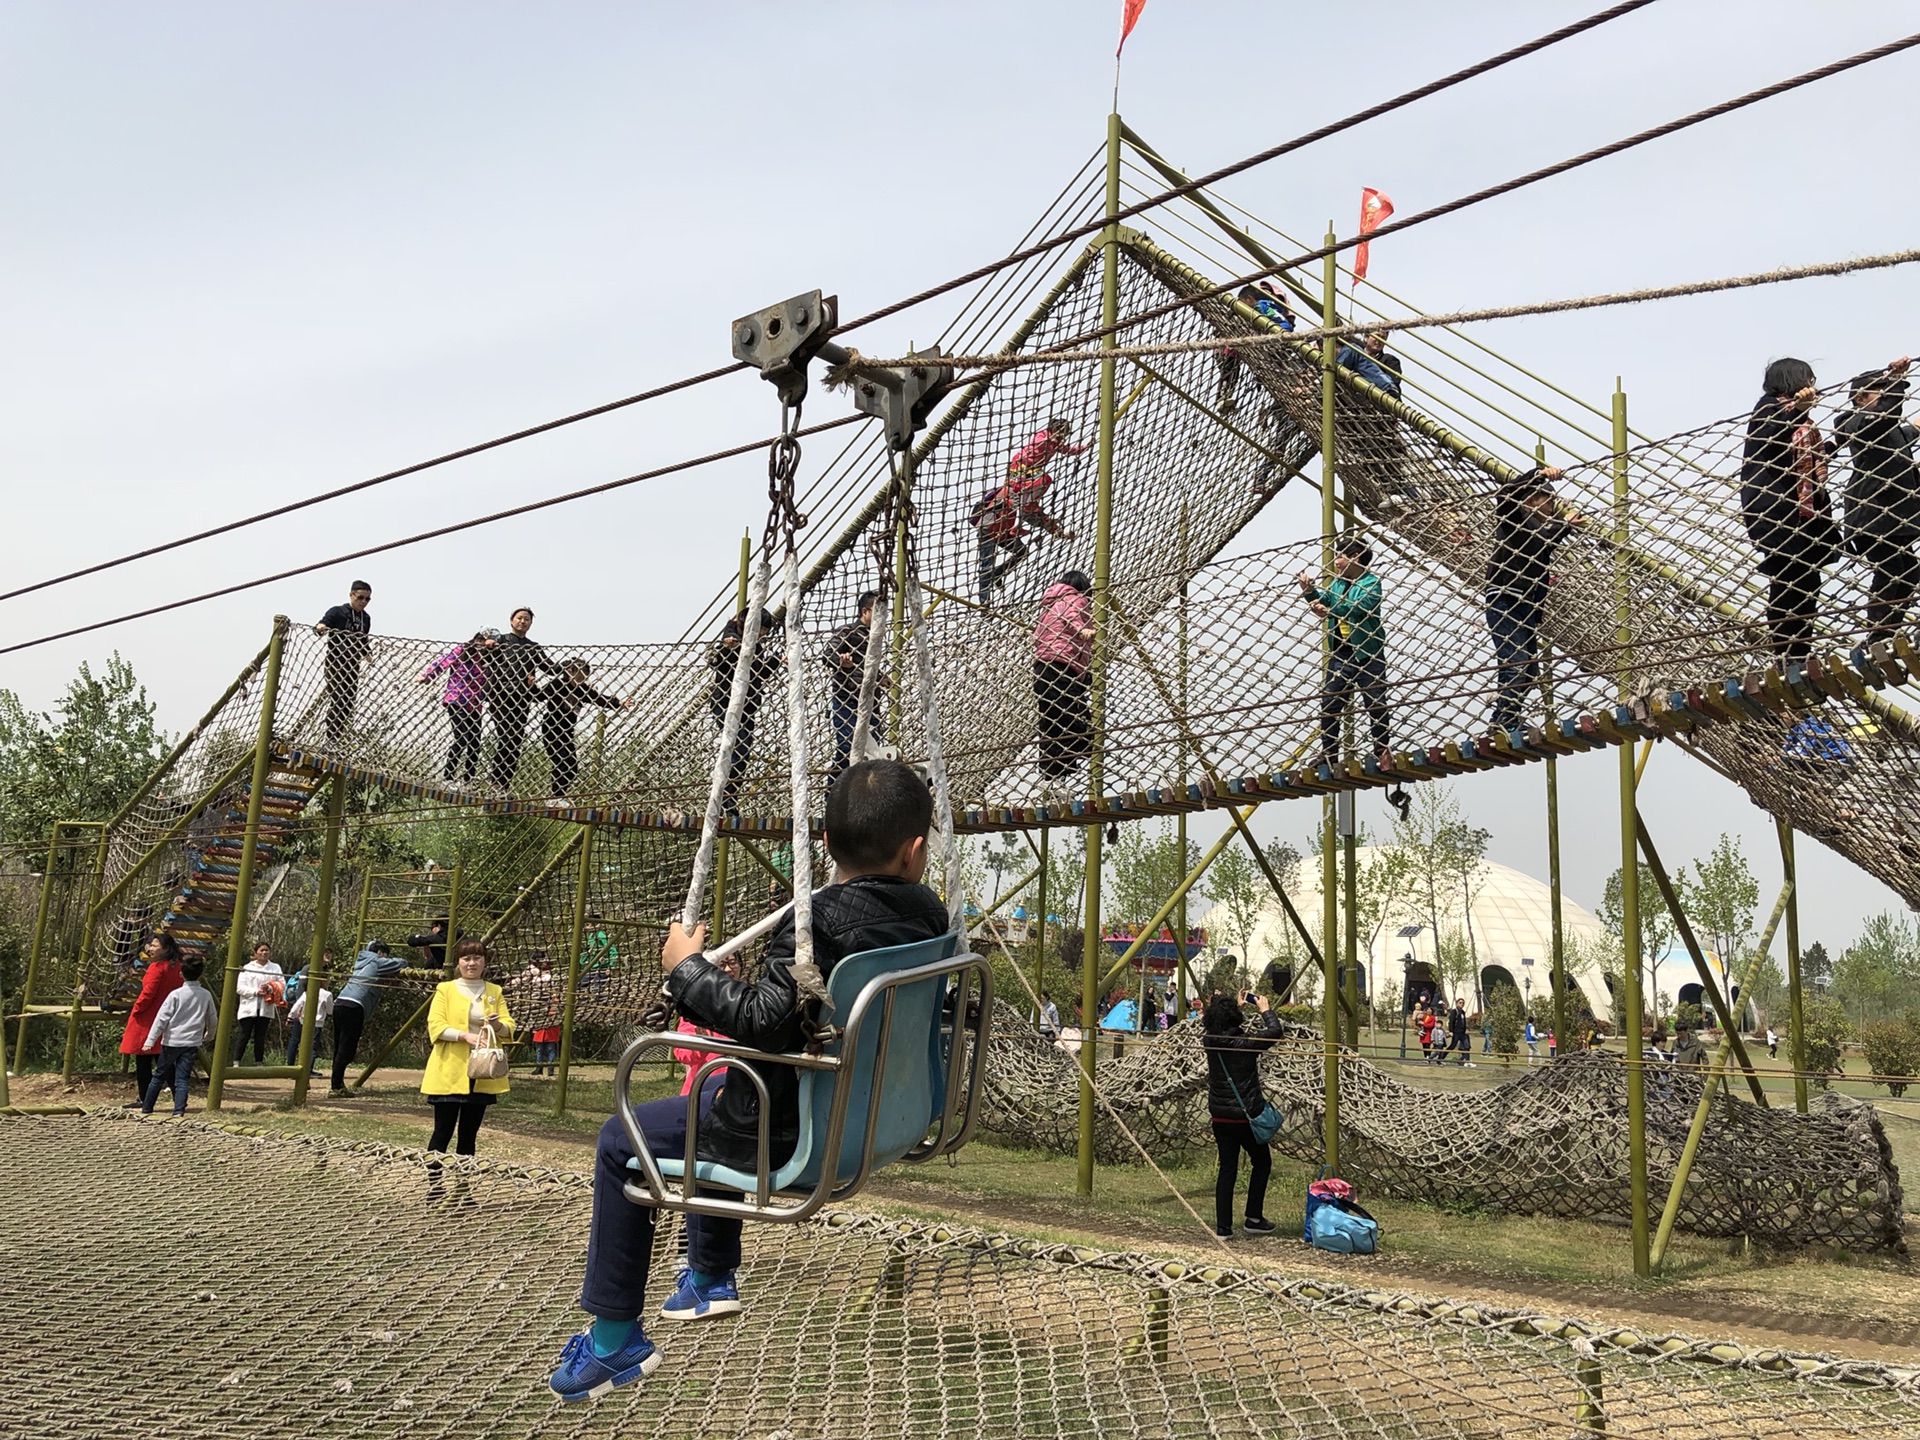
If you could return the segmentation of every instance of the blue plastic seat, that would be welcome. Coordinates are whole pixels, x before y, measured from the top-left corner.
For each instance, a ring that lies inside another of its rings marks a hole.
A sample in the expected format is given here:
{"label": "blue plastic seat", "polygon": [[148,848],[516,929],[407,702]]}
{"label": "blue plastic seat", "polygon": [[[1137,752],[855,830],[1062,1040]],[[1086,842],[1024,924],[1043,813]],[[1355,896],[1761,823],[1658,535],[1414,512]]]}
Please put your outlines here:
{"label": "blue plastic seat", "polygon": [[[957,938],[950,933],[932,939],[855,954],[835,963],[828,976],[832,1020],[843,1033],[823,1050],[831,1068],[798,1068],[798,1135],[793,1155],[766,1178],[767,1193],[813,1191],[807,1213],[829,1197],[844,1198],[866,1173],[905,1158],[926,1158],[929,1132],[945,1118],[935,1149],[941,1153],[962,1143],[971,1129],[972,1095],[963,1115],[946,1116],[953,1043],[965,1044],[965,1023],[958,1023],[950,1040],[945,1020],[949,976],[972,967],[990,989],[990,971],[975,956],[953,963]],[[696,1161],[693,1179],[699,1186],[756,1194],[761,1182],[756,1174],[715,1161]],[[781,1062],[782,1056],[730,1049],[720,1040],[715,1047],[730,1068]],[[683,1157],[655,1157],[660,1175],[687,1183]],[[630,1117],[625,1082],[632,1066],[624,1056],[618,1085],[623,1111]],[[708,1208],[700,1198],[680,1195],[665,1200],[673,1208]],[[628,1184],[629,1197],[641,1203],[661,1203],[647,1195],[643,1181]],[[844,1092],[837,1147],[831,1137],[837,1092]],[[641,1037],[628,1053],[678,1037]],[[888,977],[922,971],[910,980],[888,983]],[[777,1207],[768,1218],[783,1218],[791,1208]],[[729,1083],[752,1084],[745,1075],[730,1076]],[[847,1033],[854,1034],[852,1053],[844,1051]],[[637,1155],[627,1168],[645,1171]],[[830,1169],[826,1164],[829,1147],[836,1151]],[[986,1011],[991,996],[981,995],[981,1010]],[[742,1202],[718,1202],[729,1208]]]}

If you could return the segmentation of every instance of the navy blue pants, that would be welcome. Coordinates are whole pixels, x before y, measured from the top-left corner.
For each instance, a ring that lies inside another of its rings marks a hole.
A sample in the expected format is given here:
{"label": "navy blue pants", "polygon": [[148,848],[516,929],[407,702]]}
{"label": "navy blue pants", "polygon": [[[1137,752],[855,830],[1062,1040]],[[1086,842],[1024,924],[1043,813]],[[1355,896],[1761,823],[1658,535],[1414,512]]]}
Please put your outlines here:
{"label": "navy blue pants", "polygon": [[[598,1140],[588,1252],[580,1308],[599,1318],[634,1321],[642,1315],[656,1225],[655,1209],[627,1200],[622,1187],[639,1173],[626,1168],[634,1153],[626,1131],[617,1114],[604,1123]],[[730,1272],[741,1263],[741,1220],[686,1214],[689,1267],[710,1274]],[[634,1109],[653,1156],[677,1158],[684,1156],[687,1132],[687,1101],[682,1095],[645,1102]],[[701,1086],[698,1113],[705,1120],[724,1080],[716,1073]]]}
{"label": "navy blue pants", "polygon": [[1542,624],[1546,586],[1533,586],[1524,591],[1490,590],[1486,597],[1486,618],[1497,667],[1497,690],[1491,718],[1492,726],[1505,732],[1518,728],[1529,692],[1540,678],[1539,632]]}
{"label": "navy blue pants", "polygon": [[198,1049],[194,1046],[169,1046],[163,1044],[141,1106],[143,1113],[152,1113],[161,1092],[170,1085],[173,1093],[173,1114],[183,1114],[186,1110],[191,1070]]}

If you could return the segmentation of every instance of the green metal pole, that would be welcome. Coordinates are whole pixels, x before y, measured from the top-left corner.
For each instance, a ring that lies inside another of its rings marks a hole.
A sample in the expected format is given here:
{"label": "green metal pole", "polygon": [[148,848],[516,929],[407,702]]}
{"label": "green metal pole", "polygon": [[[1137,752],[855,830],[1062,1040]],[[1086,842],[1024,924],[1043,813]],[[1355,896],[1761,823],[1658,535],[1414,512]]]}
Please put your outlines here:
{"label": "green metal pole", "polygon": [[443,948],[442,967],[447,979],[455,973],[454,958],[455,939],[458,933],[457,924],[462,885],[463,861],[457,857],[450,876],[446,914],[445,943]]}
{"label": "green metal pole", "polygon": [[[1236,837],[1236,830],[1230,825],[1183,877],[1168,897],[1130,943],[1126,949],[1101,977],[1102,985],[1109,983],[1142,953],[1160,927],[1166,924],[1177,908],[1183,908],[1185,899],[1193,886],[1199,882],[1216,858]],[[1243,816],[1253,812],[1249,805],[1239,812]]]}
{"label": "green metal pole", "polygon": [[45,860],[36,919],[25,969],[21,999],[21,1006],[14,1050],[16,1055],[24,1056],[27,1037],[28,1006],[32,1003],[33,989],[44,944],[45,933],[51,908],[55,858],[60,846],[61,824],[57,821],[51,826],[47,855]]}
{"label": "green metal pole", "polygon": [[62,1070],[63,1083],[70,1083],[76,1055],[79,1024],[82,1011],[87,964],[100,903],[109,833],[107,826],[101,824],[95,848],[91,882],[75,962],[75,984],[63,1051]]}
{"label": "green metal pole", "polygon": [[330,780],[326,804],[326,825],[318,879],[314,934],[309,948],[301,1038],[297,1047],[293,1102],[296,1106],[305,1105],[309,1088],[309,1073],[319,1028],[319,998],[325,981],[324,956],[332,908],[339,843],[344,819],[345,777],[337,775]]}
{"label": "green metal pole", "polygon": [[355,934],[353,946],[353,959],[357,957],[366,946],[370,904],[376,878],[376,874],[370,867],[362,877],[357,908]]}
{"label": "green metal pole", "polygon": [[[1717,1084],[1723,1078],[1734,1032],[1728,1027],[1710,1065],[1702,1074],[1702,1089],[1679,1159],[1675,1167],[1652,1247],[1650,1262],[1657,1269],[1663,1261],[1683,1196],[1683,1192],[1698,1151]],[[1759,958],[1769,950],[1783,915],[1791,905],[1794,892],[1792,884],[1784,885],[1765,929],[1748,957],[1738,983],[1743,990]]]}
{"label": "green metal pole", "polygon": [[1791,1062],[1794,1073],[1795,1108],[1797,1113],[1807,1114],[1809,1101],[1804,1023],[1800,941],[1797,908],[1797,874],[1793,828],[1788,822],[1776,819],[1776,826],[1782,858],[1783,884],[1787,888],[1786,935],[1788,962],[1790,1045]]}
{"label": "green metal pole", "polygon": [[[1190,541],[1188,507],[1184,497],[1181,503],[1178,533],[1180,577],[1177,611],[1177,664],[1176,679],[1183,717],[1190,714],[1188,681]],[[1189,974],[1188,945],[1190,918],[1186,893],[1182,892],[1175,915],[1174,929],[1176,953],[1175,978],[1176,996],[1172,1011],[1176,1022],[1184,1013]],[[1188,851],[1188,817],[1183,809],[1176,819],[1176,836],[1181,864],[1185,864]],[[1184,735],[1179,751],[1178,792],[1185,797],[1188,784],[1188,748]]]}
{"label": "green metal pole", "polygon": [[[1324,1160],[1331,1173],[1339,1173],[1338,968],[1340,937],[1338,926],[1338,872],[1335,800],[1330,794],[1323,798],[1321,824],[1322,971],[1323,1011]],[[1336,516],[1336,437],[1335,374],[1336,341],[1329,335],[1321,343],[1321,474],[1322,575],[1331,576],[1333,570]],[[1330,252],[1323,261],[1322,322],[1327,328],[1337,324],[1336,300],[1337,268],[1335,256]],[[1323,684],[1330,678],[1331,654],[1330,637],[1322,626]],[[1325,242],[1333,246],[1337,238],[1330,221]]]}
{"label": "green metal pole", "polygon": [[228,942],[219,1016],[210,1068],[206,1108],[210,1113],[220,1109],[237,1006],[237,976],[245,956],[261,814],[272,757],[273,724],[288,621],[286,616],[276,616],[268,654],[254,749],[253,764]]}
{"label": "green metal pole", "polygon": [[[1099,370],[1093,625],[1095,630],[1089,699],[1093,743],[1088,760],[1090,798],[1098,802],[1103,796],[1106,657],[1108,634],[1116,398],[1116,360],[1110,353],[1102,359]],[[1089,1197],[1093,1190],[1095,1110],[1093,1091],[1098,1014],[1097,976],[1101,925],[1101,873],[1104,835],[1098,822],[1088,828],[1082,966],[1081,1064],[1083,1081],[1079,1088],[1077,1192]],[[1109,223],[1102,236],[1102,325],[1109,330],[1100,343],[1107,352],[1117,347],[1118,337],[1111,329],[1118,319],[1119,289],[1118,223]],[[1117,112],[1108,116],[1105,185],[1106,214],[1116,215],[1120,205],[1121,120]]]}
{"label": "green metal pole", "polygon": [[1049,859],[1050,827],[1043,827],[1040,834],[1039,857],[1040,864],[1034,969],[1035,973],[1034,989],[1037,997],[1045,988],[1046,933],[1049,903],[1050,864]]}
{"label": "green metal pole", "polygon": [[[1551,1033],[1556,1043],[1549,1050],[1557,1055],[1558,1041],[1566,1035],[1566,985],[1563,898],[1560,840],[1557,758],[1550,750],[1545,761],[1546,818],[1552,953],[1550,962],[1551,1006]],[[1542,702],[1546,726],[1551,731],[1557,722],[1554,700],[1552,643],[1543,643]],[[1544,466],[1547,458],[1544,439],[1536,438],[1535,465]]]}
{"label": "green metal pole", "polygon": [[580,846],[579,869],[569,932],[568,969],[563,1001],[561,1034],[555,1091],[554,1114],[565,1115],[566,1109],[581,953],[584,940],[589,894],[593,871],[594,826],[587,825]]}
{"label": "green metal pole", "polygon": [[[1631,1242],[1635,1274],[1644,1278],[1652,1274],[1649,1228],[1643,1042],[1636,780],[1634,746],[1618,746],[1623,966],[1623,990]],[[1614,509],[1613,526],[1616,560],[1616,637],[1618,645],[1618,696],[1623,705],[1631,699],[1632,656],[1631,600],[1625,554],[1630,540],[1628,520],[1629,486],[1626,396],[1617,379],[1612,404],[1614,450],[1612,463]]]}

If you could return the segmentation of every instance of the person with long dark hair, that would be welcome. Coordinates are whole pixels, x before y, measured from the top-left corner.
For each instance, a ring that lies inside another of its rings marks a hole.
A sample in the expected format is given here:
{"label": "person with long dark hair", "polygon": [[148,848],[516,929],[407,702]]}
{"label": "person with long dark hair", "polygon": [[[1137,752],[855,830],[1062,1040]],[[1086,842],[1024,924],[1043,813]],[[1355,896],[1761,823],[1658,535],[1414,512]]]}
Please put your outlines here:
{"label": "person with long dark hair", "polygon": [[1250,1158],[1245,1227],[1250,1234],[1269,1234],[1277,1227],[1264,1217],[1264,1201],[1271,1168],[1269,1141],[1256,1139],[1250,1122],[1266,1108],[1258,1071],[1258,1056],[1280,1037],[1280,1022],[1265,996],[1248,993],[1261,1015],[1261,1029],[1248,1034],[1239,997],[1219,992],[1211,997],[1202,1016],[1202,1047],[1208,1061],[1208,1103],[1219,1159],[1215,1190],[1216,1234],[1224,1238],[1233,1236],[1233,1202],[1241,1151]]}
{"label": "person with long dark hair", "polygon": [[1785,356],[1766,367],[1762,395],[1749,416],[1742,462],[1740,500],[1743,523],[1760,559],[1758,570],[1768,579],[1767,622],[1773,651],[1786,662],[1803,662],[1810,654],[1823,572],[1837,559],[1840,538],[1827,489],[1826,445],[1810,413],[1819,393],[1812,367],[1803,360]]}

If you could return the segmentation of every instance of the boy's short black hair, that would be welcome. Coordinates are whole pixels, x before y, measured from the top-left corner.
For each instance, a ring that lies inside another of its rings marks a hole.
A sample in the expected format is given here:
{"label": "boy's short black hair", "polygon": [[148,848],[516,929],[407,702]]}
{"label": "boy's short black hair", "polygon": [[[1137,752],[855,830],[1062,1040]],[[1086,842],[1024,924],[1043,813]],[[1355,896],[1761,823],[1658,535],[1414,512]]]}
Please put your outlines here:
{"label": "boy's short black hair", "polygon": [[1374,558],[1371,546],[1356,534],[1341,537],[1337,542],[1335,548],[1336,555],[1357,558],[1363,566],[1371,566]]}
{"label": "boy's short black hair", "polygon": [[204,961],[199,958],[190,958],[181,962],[181,973],[184,980],[193,981],[200,979],[204,971]]}
{"label": "boy's short black hair", "polygon": [[355,592],[364,591],[370,594],[372,589],[371,585],[367,582],[363,580],[355,580],[350,584],[349,591],[350,594]]}
{"label": "boy's short black hair", "polygon": [[875,868],[886,864],[912,839],[925,837],[931,827],[933,803],[927,783],[906,764],[890,759],[870,759],[851,766],[840,775],[827,795],[824,820],[829,854],[839,865],[855,868]]}
{"label": "boy's short black hair", "polygon": [[856,604],[856,614],[867,609],[875,604],[878,599],[878,592],[874,590],[866,590],[859,594]]}
{"label": "boy's short black hair", "polygon": [[367,948],[374,953],[383,956],[387,956],[391,954],[390,948],[384,940],[377,939],[370,942]]}

